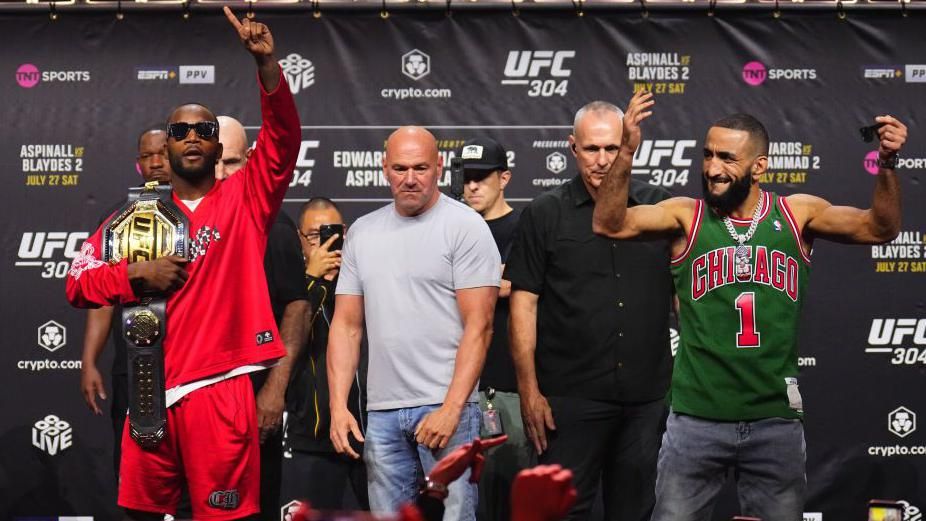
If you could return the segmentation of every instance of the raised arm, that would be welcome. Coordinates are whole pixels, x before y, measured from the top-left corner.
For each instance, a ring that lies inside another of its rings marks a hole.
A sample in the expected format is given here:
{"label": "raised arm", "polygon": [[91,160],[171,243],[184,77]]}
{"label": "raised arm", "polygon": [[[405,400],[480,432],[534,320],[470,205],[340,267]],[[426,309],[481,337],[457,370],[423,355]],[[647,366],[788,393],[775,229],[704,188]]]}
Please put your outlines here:
{"label": "raised arm", "polygon": [[631,100],[623,117],[622,139],[618,156],[598,190],[593,219],[593,229],[594,233],[617,239],[670,237],[680,235],[683,231],[686,215],[684,211],[678,211],[689,207],[693,209],[693,201],[687,200],[678,201],[670,199],[655,205],[640,205],[628,208],[628,198],[633,157],[642,140],[641,122],[652,114],[651,107],[655,103],[650,92],[638,91]]}
{"label": "raised arm", "polygon": [[805,242],[810,243],[817,237],[844,243],[875,244],[890,241],[896,237],[901,228],[901,196],[899,183],[892,164],[906,140],[907,130],[905,125],[892,116],[877,116],[874,121],[884,124],[878,131],[880,140],[879,151],[879,170],[876,178],[872,203],[869,210],[846,206],[836,206],[821,198],[804,194],[795,194],[786,199],[792,208],[799,223],[803,223],[801,227]]}

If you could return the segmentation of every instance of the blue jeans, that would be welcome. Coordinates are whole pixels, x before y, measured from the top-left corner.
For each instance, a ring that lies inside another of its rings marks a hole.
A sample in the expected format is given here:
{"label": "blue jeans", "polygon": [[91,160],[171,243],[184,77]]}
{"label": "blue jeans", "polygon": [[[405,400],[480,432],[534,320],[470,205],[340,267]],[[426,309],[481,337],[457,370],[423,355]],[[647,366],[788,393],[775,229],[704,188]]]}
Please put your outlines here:
{"label": "blue jeans", "polygon": [[673,413],[669,416],[659,456],[655,508],[651,521],[710,521],[715,501],[725,482],[728,469],[734,469],[741,514],[772,521],[801,521],[806,491],[805,461],[806,451],[802,421],[794,419],[772,418],[740,422],[719,422]]}
{"label": "blue jeans", "polygon": [[[401,504],[415,500],[424,475],[428,474],[438,460],[455,449],[479,436],[480,416],[477,404],[469,403],[464,406],[459,424],[445,449],[431,450],[416,443],[414,437],[415,428],[428,413],[437,409],[440,405],[433,405],[381,411],[369,411],[363,456],[367,466],[367,482],[371,510],[375,513],[389,513],[397,511]],[[449,486],[449,497],[444,501],[445,508],[444,521],[474,521],[477,498],[477,486],[469,482],[469,469],[461,477]]]}

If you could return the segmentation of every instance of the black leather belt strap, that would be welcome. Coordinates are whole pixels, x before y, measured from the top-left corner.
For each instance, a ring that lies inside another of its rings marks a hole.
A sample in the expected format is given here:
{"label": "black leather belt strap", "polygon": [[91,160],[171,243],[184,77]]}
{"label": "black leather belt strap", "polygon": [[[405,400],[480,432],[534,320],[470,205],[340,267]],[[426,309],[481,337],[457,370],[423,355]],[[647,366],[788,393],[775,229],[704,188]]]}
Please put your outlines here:
{"label": "black leather belt strap", "polygon": [[[166,435],[166,381],[164,365],[163,344],[166,332],[166,296],[145,290],[142,300],[135,306],[125,306],[121,317],[123,334],[127,341],[128,367],[130,436],[144,449],[154,449]],[[104,261],[118,262],[125,258],[130,262],[154,260],[160,256],[173,255],[189,257],[189,221],[173,202],[170,187],[149,183],[143,188],[131,188],[126,205],[104,226],[103,245]]]}

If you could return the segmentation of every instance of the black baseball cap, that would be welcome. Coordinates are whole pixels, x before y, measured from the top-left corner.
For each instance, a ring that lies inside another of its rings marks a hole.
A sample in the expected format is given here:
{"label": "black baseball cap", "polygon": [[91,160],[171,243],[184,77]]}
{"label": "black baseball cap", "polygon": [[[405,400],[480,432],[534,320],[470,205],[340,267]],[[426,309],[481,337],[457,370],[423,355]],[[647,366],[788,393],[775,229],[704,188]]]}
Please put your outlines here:
{"label": "black baseball cap", "polygon": [[497,142],[489,138],[476,138],[465,142],[459,152],[459,156],[462,160],[465,180],[480,180],[495,171],[508,171],[507,156],[505,149]]}

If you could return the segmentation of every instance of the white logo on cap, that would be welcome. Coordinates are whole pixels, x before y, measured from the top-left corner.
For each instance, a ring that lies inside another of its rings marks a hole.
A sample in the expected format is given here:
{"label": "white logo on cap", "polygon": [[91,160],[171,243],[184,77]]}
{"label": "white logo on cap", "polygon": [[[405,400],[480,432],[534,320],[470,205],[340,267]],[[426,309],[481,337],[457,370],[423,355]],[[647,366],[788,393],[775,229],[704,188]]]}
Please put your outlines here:
{"label": "white logo on cap", "polygon": [[482,159],[484,147],[479,145],[469,145],[464,147],[462,151],[461,158],[465,160],[478,159]]}

